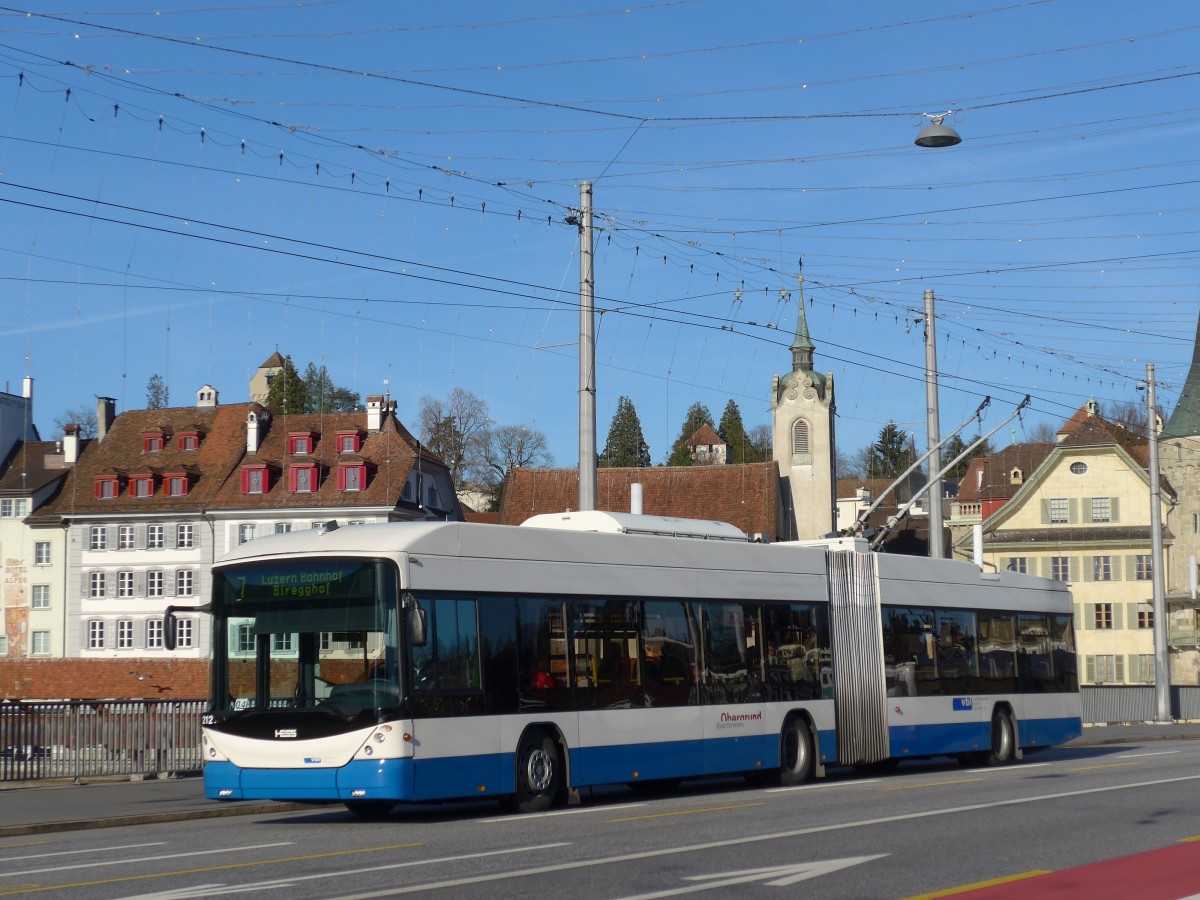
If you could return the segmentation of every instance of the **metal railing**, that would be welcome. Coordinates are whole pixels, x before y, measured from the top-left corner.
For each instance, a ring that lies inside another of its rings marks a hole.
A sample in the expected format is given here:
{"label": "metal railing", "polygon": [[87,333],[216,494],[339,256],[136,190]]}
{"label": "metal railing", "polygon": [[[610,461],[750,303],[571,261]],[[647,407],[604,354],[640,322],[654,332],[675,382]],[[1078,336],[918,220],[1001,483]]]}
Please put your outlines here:
{"label": "metal railing", "polygon": [[[1155,685],[1137,685],[1090,686],[1081,688],[1082,721],[1086,724],[1111,724],[1149,722],[1154,721],[1156,714]],[[1173,720],[1200,720],[1200,687],[1171,686],[1170,691],[1170,713]]]}
{"label": "metal railing", "polygon": [[134,776],[149,777],[201,770],[201,716],[207,704],[203,700],[173,701],[116,701],[0,702],[0,782],[51,779],[76,779],[101,776]]}

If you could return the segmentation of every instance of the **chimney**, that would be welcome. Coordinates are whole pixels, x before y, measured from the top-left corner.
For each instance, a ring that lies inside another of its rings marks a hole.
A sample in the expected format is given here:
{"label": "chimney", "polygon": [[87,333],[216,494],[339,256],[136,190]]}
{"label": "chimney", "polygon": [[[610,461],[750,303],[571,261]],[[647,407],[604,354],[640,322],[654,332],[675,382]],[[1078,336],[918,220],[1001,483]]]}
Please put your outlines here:
{"label": "chimney", "polygon": [[256,454],[259,444],[259,426],[258,417],[252,409],[247,416],[247,427],[246,450],[247,455],[252,455]]}
{"label": "chimney", "polygon": [[65,465],[72,466],[78,461],[79,447],[79,426],[75,424],[68,424],[64,426],[64,435],[62,443],[63,447],[63,461]]}
{"label": "chimney", "polygon": [[367,428],[369,433],[377,433],[381,430],[383,419],[386,414],[386,410],[383,395],[372,395],[367,397]]}
{"label": "chimney", "polygon": [[116,399],[107,397],[97,397],[97,439],[102,442],[112,426],[116,416],[115,407]]}
{"label": "chimney", "polygon": [[33,393],[33,378],[29,376],[24,376],[22,384],[22,394],[23,398],[29,401],[32,401]]}
{"label": "chimney", "polygon": [[196,408],[214,408],[219,405],[218,396],[218,391],[209,384],[205,384],[196,393]]}

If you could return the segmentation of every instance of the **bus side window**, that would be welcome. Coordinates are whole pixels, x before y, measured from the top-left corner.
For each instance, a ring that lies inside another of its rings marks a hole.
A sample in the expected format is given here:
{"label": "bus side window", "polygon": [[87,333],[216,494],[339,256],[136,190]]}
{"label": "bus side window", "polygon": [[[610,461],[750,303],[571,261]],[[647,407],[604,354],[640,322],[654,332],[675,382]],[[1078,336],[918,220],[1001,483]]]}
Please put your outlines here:
{"label": "bus side window", "polygon": [[696,667],[696,648],[693,636],[695,629],[689,620],[688,611],[683,603],[676,601],[648,601],[644,604],[643,621],[643,661],[645,689],[652,706],[684,706],[696,703],[695,679]]}

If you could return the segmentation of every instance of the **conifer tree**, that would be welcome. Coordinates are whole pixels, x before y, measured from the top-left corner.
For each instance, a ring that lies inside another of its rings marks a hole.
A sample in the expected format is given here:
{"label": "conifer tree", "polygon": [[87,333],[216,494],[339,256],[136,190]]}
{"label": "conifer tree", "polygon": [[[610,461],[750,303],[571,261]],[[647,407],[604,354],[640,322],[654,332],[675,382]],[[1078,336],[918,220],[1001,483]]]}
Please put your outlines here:
{"label": "conifer tree", "polygon": [[702,425],[708,424],[711,428],[714,424],[711,413],[703,404],[696,402],[688,410],[679,436],[674,443],[667,465],[672,466],[689,466],[693,465],[692,451],[688,441]]}
{"label": "conifer tree", "polygon": [[717,430],[719,435],[726,444],[726,463],[731,464],[739,464],[759,461],[745,431],[739,407],[734,400],[730,398],[724,410]]}
{"label": "conifer tree", "polygon": [[621,396],[618,400],[617,408],[611,423],[604,449],[598,456],[597,463],[598,467],[648,467],[651,463],[649,447],[645,440],[640,421],[633,403],[627,396]]}

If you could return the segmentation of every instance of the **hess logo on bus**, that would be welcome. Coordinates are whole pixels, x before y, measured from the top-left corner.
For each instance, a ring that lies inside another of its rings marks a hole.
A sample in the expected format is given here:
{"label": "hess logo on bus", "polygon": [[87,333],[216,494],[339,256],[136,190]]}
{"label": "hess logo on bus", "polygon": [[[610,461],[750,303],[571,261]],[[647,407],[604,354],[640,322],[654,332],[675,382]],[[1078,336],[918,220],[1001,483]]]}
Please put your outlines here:
{"label": "hess logo on bus", "polygon": [[297,729],[293,728],[283,728],[274,730],[274,738],[284,738],[293,739],[297,737]]}

